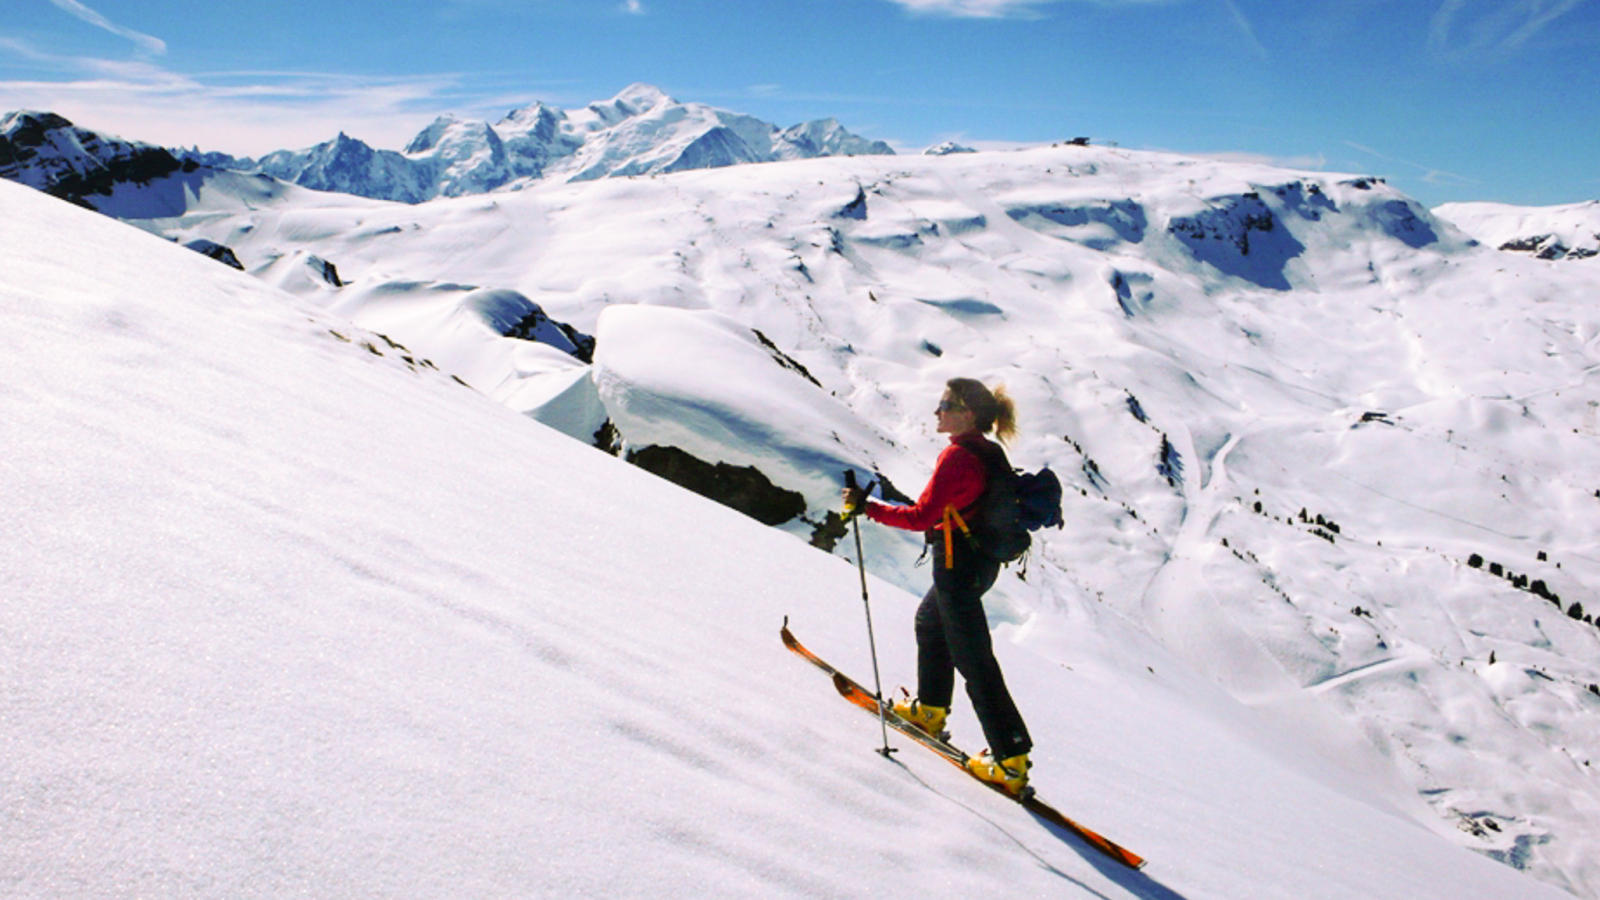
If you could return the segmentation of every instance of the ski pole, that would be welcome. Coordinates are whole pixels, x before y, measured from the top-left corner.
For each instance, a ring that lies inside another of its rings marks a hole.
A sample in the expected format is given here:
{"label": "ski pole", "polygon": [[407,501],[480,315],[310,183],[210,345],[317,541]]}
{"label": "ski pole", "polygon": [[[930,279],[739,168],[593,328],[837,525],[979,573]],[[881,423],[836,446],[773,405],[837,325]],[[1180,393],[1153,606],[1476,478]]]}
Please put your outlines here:
{"label": "ski pole", "polygon": [[[850,521],[853,531],[870,647],[880,723],[883,739],[883,748],[877,752],[887,758],[895,751],[889,744],[883,694],[876,651],[870,608],[870,604],[858,518],[858,511],[854,505],[846,505],[844,512],[846,518]],[[858,486],[854,470],[846,470],[844,474],[847,488],[855,490]],[[863,501],[875,482],[870,484],[862,493]]]}

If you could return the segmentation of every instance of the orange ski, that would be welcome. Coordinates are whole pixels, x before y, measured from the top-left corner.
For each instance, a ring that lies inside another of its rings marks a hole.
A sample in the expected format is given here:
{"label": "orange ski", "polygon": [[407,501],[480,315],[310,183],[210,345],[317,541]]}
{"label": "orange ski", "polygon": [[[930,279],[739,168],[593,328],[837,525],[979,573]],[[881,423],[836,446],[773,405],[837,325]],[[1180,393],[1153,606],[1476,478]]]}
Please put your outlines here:
{"label": "orange ski", "polygon": [[788,628],[786,620],[780,634],[785,646],[830,675],[838,692],[853,704],[876,717],[882,716],[890,727],[947,760],[987,787],[1016,802],[1038,817],[1071,833],[1112,859],[1135,870],[1143,868],[1147,862],[1144,858],[1070,819],[1037,797],[1031,786],[1020,794],[1013,794],[1000,785],[978,779],[966,766],[969,756],[961,750],[899,717],[886,702],[880,711],[880,701],[873,693],[836,669],[798,642]]}

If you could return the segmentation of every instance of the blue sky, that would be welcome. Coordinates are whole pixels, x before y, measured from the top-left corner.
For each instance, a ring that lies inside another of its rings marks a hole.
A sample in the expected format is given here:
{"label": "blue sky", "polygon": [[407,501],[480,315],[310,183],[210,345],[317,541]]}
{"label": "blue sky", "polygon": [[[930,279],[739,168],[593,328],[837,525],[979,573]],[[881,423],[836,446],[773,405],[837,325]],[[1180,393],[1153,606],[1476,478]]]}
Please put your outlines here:
{"label": "blue sky", "polygon": [[783,126],[834,115],[852,130],[910,153],[947,138],[983,148],[1086,136],[1132,148],[1240,156],[1296,167],[1380,175],[1429,205],[1464,199],[1542,205],[1600,198],[1600,0],[668,0],[274,0],[270,3],[218,4],[209,0],[6,0],[0,7],[0,109],[50,109],[89,127],[140,140],[249,155],[318,143],[342,130],[379,147],[397,149],[442,111],[493,119],[537,99],[569,108],[608,98],[635,81],[656,84],[677,98],[749,113]]}

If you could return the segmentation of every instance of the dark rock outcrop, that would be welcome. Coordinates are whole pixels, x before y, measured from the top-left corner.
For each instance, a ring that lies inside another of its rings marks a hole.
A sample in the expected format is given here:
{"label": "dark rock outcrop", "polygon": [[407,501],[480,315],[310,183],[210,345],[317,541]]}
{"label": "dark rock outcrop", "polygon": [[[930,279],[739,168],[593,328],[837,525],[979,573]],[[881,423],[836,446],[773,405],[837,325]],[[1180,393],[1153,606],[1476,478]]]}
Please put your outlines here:
{"label": "dark rock outcrop", "polygon": [[185,164],[164,148],[112,138],[75,126],[71,121],[52,113],[20,111],[0,117],[0,177],[26,184],[52,196],[93,209],[95,196],[109,196],[116,186],[123,183],[144,184],[184,168]]}
{"label": "dark rock outcrop", "polygon": [[738,467],[725,463],[707,463],[676,447],[650,446],[628,452],[629,462],[672,482],[747,515],[766,525],[779,525],[805,514],[806,504],[803,494],[776,486],[759,470],[750,466]]}

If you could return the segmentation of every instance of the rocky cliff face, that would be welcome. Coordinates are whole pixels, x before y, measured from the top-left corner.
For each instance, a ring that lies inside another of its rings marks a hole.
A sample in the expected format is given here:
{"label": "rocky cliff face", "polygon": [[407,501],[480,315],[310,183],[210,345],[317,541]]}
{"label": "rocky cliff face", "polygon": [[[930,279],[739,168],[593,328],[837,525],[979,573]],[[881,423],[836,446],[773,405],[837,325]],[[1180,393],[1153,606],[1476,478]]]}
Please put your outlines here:
{"label": "rocky cliff face", "polygon": [[167,149],[101,135],[76,126],[61,116],[45,112],[17,111],[0,118],[0,178],[16,181],[78,205],[91,206],[88,197],[107,194],[119,183],[145,183],[176,171],[185,166]]}
{"label": "rocky cliff face", "polygon": [[410,158],[393,151],[375,150],[363,142],[342,133],[334,139],[304,151],[277,151],[256,161],[242,160],[229,167],[247,171],[258,171],[278,179],[317,190],[338,192],[410,203],[421,202],[437,194],[432,173],[414,164]]}

